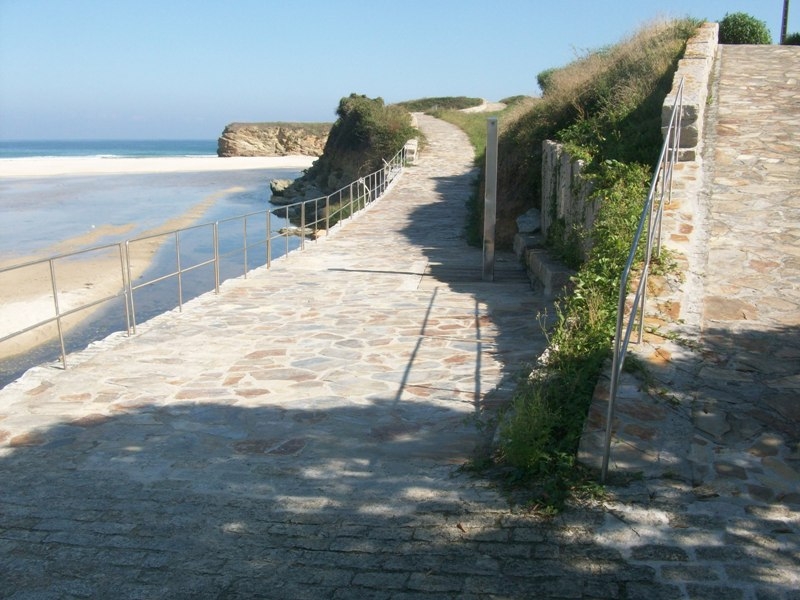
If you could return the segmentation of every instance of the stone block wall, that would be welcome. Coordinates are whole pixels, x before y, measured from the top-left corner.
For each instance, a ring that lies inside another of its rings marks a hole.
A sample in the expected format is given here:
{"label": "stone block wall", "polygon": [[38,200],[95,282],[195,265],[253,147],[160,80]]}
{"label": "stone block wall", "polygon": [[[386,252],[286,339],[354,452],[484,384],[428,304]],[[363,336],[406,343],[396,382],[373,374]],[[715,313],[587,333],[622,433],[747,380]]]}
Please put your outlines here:
{"label": "stone block wall", "polygon": [[564,150],[563,145],[546,139],[543,143],[542,175],[541,230],[545,239],[554,223],[560,220],[564,223],[566,236],[575,231],[581,232],[582,248],[585,259],[590,246],[590,239],[584,234],[591,231],[599,206],[599,201],[590,202],[588,198],[591,192],[591,186],[581,177],[584,166],[583,161],[575,159]]}
{"label": "stone block wall", "polygon": [[718,45],[718,23],[703,23],[693,38],[689,40],[683,57],[679,62],[673,81],[672,89],[665,99],[662,108],[662,129],[666,131],[676,99],[680,80],[684,80],[683,100],[681,115],[681,132],[679,161],[693,161],[700,153],[705,109],[708,98],[710,77],[713,67]]}

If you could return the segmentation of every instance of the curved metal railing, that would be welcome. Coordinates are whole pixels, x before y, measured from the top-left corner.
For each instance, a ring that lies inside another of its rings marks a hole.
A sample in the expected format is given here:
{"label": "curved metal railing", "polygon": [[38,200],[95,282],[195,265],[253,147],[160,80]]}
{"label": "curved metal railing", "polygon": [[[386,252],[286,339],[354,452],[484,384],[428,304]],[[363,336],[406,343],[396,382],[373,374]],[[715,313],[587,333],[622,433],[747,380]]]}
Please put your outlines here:
{"label": "curved metal railing", "polygon": [[[264,254],[264,265],[269,268],[273,260],[273,244],[281,239],[285,240],[282,257],[286,258],[292,250],[290,239],[300,237],[299,249],[304,251],[307,238],[315,239],[365,208],[384,194],[406,165],[406,145],[381,168],[328,195],[198,225],[59,255],[2,268],[0,275],[26,269],[47,268],[50,276],[42,277],[42,295],[50,295],[52,313],[31,323],[5,325],[5,331],[0,327],[0,351],[2,343],[53,324],[57,332],[42,343],[51,343],[56,337],[60,347],[60,357],[63,368],[68,367],[64,320],[112,301],[122,299],[125,328],[127,335],[136,334],[136,293],[142,289],[173,278],[177,281],[177,307],[182,310],[184,299],[183,278],[187,273],[213,266],[213,275],[206,291],[219,292],[222,260],[242,255],[243,269],[236,276],[248,276],[248,257],[259,247]],[[58,267],[61,261],[76,259],[87,254],[113,250],[119,254],[120,272],[116,293],[65,307],[66,290],[59,288]],[[148,280],[137,280],[132,258],[143,245],[150,248],[153,243],[162,251],[172,247],[175,261],[173,270]],[[209,255],[188,263],[182,251],[182,243],[188,235],[205,236],[204,246],[212,248]],[[220,251],[220,227],[241,227],[240,244],[230,250]],[[288,223],[298,223],[297,227],[285,227],[273,232],[272,223],[274,218],[283,219]],[[263,224],[260,235],[252,236],[253,223],[257,219]]]}

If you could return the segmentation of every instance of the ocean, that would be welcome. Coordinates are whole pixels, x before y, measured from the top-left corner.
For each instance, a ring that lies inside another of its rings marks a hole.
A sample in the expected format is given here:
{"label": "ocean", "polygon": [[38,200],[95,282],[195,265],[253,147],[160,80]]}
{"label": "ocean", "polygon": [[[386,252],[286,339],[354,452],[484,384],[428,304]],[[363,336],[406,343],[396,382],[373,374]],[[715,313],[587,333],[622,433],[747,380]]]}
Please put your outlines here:
{"label": "ocean", "polygon": [[[216,170],[212,167],[201,171],[88,175],[74,174],[40,177],[0,177],[0,265],[17,264],[61,253],[66,242],[72,248],[88,239],[86,246],[117,243],[147,235],[153,230],[202,206],[202,213],[194,221],[198,234],[186,235],[181,241],[180,250],[182,265],[209,256],[209,228],[199,225],[221,221],[219,244],[224,255],[221,267],[221,279],[240,276],[243,269],[241,253],[235,251],[242,246],[242,224],[235,217],[265,211],[270,205],[269,180],[274,179],[294,179],[303,173],[299,168],[253,168]],[[212,162],[231,160],[216,157],[216,140],[109,140],[89,141],[50,141],[0,142],[0,157],[6,164],[5,173],[13,173],[13,162],[49,158],[133,158],[214,157]],[[67,336],[67,352],[76,351],[125,327],[120,315],[123,311],[121,302],[98,313]],[[173,279],[135,292],[137,323],[175,308],[179,304]],[[23,355],[9,356],[0,341],[0,388],[16,378],[30,367],[59,359],[58,343],[50,344]],[[209,277],[209,269],[198,269],[182,279],[184,302],[213,288],[213,277]],[[174,270],[175,250],[166,242],[144,275],[146,281]],[[9,322],[10,312],[3,314],[3,306],[14,305],[14,289],[4,282],[0,272],[0,322]],[[271,251],[273,259],[300,246],[298,238],[274,240]],[[266,237],[265,218],[248,218],[248,241]],[[248,252],[247,269],[256,268],[266,263],[266,249],[263,245]],[[287,220],[273,217],[270,224],[273,233],[288,225]]]}
{"label": "ocean", "polygon": [[18,141],[0,140],[0,158],[75,157],[114,157],[127,158],[150,157],[216,156],[217,140],[212,140],[32,140]]}

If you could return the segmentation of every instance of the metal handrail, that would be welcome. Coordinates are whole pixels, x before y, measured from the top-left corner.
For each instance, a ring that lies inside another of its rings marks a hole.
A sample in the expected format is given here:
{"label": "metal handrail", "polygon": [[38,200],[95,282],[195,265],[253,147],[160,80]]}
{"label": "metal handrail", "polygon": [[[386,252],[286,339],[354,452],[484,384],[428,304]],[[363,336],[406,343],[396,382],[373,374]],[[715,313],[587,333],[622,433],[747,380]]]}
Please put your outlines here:
{"label": "metal handrail", "polygon": [[[661,246],[663,204],[671,202],[673,173],[680,147],[680,139],[684,82],[683,77],[679,84],[657,165],[626,263],[621,276],[613,350],[611,377],[601,473],[601,481],[605,482],[608,471],[615,401],[617,397],[620,379],[633,329],[638,319],[638,343],[642,342],[647,283],[653,250],[659,257]],[[626,312],[631,274],[638,254],[645,226],[647,227],[643,257],[637,264],[641,271],[638,284],[630,304],[630,310]]]}
{"label": "metal handrail", "polygon": [[[297,212],[300,217],[300,250],[305,249],[305,239],[310,230],[315,238],[323,227],[326,232],[368,205],[385,193],[392,181],[401,174],[406,163],[406,147],[404,146],[380,169],[327,195],[220,220],[90,248],[0,268],[0,273],[49,263],[51,290],[54,308],[53,316],[0,337],[1,343],[54,322],[57,324],[62,366],[67,369],[66,348],[61,319],[117,298],[124,298],[126,334],[136,334],[136,319],[135,292],[143,288],[174,277],[178,279],[178,308],[182,311],[183,301],[182,278],[184,274],[210,264],[214,266],[214,292],[219,293],[221,260],[241,252],[244,258],[244,277],[248,271],[248,250],[264,245],[266,249],[266,268],[270,268],[273,261],[272,242],[282,237],[286,240],[284,259],[290,255],[289,239],[293,234],[288,228],[283,232],[272,232],[272,216],[283,215],[287,222],[291,222],[291,216]],[[115,294],[85,303],[66,311],[60,309],[55,262],[88,253],[117,247],[120,257],[120,291]],[[161,237],[173,237],[176,256],[176,265],[173,271],[150,280],[134,283],[131,262],[131,245]],[[186,232],[211,228],[213,257],[190,265],[181,264],[181,235]],[[227,253],[220,253],[219,224],[242,220],[242,246]],[[247,220],[257,215],[265,219],[265,237],[251,243],[248,237]],[[306,216],[313,214],[313,219],[306,224]],[[370,182],[369,186],[362,184],[365,180]],[[359,191],[359,184],[365,189]],[[320,216],[320,206],[324,207]]]}
{"label": "metal handrail", "polygon": [[[11,266],[0,268],[0,274],[44,264],[48,265],[50,283],[49,290],[53,303],[53,315],[21,329],[15,331],[0,338],[1,343],[55,322],[57,327],[60,355],[63,368],[67,367],[63,320],[65,318],[118,298],[123,297],[125,314],[126,331],[129,335],[131,331],[131,315],[129,309],[129,287],[126,274],[130,271],[126,269],[127,258],[123,243],[116,243],[97,246],[69,253],[64,253]],[[67,310],[62,310],[59,300],[59,290],[57,282],[57,261],[112,248],[116,248],[120,258],[120,291]]]}

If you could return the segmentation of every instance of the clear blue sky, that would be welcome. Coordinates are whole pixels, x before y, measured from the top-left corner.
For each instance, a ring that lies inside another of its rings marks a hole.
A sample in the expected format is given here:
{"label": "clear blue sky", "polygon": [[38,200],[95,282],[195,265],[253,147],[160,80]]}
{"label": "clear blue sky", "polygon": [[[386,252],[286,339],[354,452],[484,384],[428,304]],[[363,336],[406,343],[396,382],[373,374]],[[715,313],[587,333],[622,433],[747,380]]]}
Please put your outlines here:
{"label": "clear blue sky", "polygon": [[[717,21],[730,12],[744,11],[766,22],[776,41],[779,36],[784,0],[310,0],[0,0],[0,139],[214,139],[232,121],[332,121],[340,98],[354,92],[392,102],[434,96],[465,95],[497,100],[516,94],[538,94],[536,75],[542,70],[568,63],[583,51],[614,43],[648,22],[660,17],[694,17]],[[800,0],[795,0],[788,27],[790,33],[800,29]]]}

